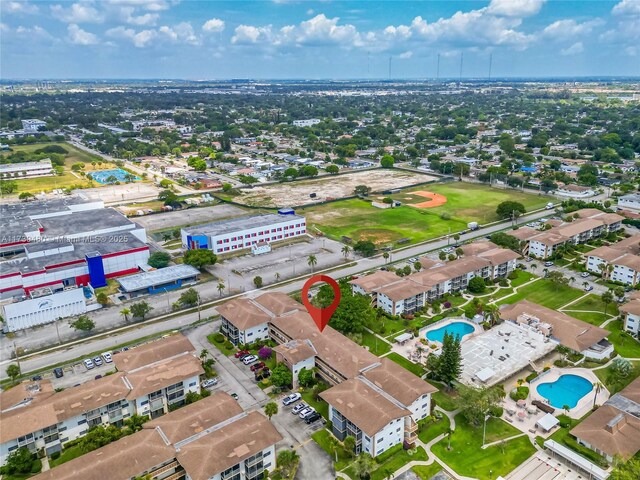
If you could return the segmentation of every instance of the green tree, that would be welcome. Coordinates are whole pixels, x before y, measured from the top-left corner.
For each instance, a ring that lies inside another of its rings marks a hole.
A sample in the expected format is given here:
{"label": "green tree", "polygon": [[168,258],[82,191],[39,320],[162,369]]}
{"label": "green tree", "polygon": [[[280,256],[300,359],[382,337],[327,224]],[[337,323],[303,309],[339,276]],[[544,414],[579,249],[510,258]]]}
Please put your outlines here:
{"label": "green tree", "polygon": [[606,316],[607,312],[607,308],[610,303],[614,300],[611,290],[606,290],[601,296],[601,301],[603,302],[604,308],[604,315]]}
{"label": "green tree", "polygon": [[516,218],[522,214],[526,213],[525,207],[521,203],[513,201],[504,201],[497,206],[496,211],[497,215],[502,219],[509,219],[515,217]]}
{"label": "green tree", "polygon": [[390,155],[383,155],[380,161],[380,164],[382,168],[392,168],[394,165],[394,158]]}
{"label": "green tree", "polygon": [[278,407],[277,403],[273,402],[267,402],[269,403],[265,404],[264,409],[265,415],[267,415],[269,419],[270,420],[272,416],[277,414],[278,412]]}
{"label": "green tree", "polygon": [[107,293],[101,292],[96,295],[96,300],[100,305],[105,306],[109,303],[109,300],[106,294]]}
{"label": "green tree", "polygon": [[253,282],[256,288],[262,288],[263,284],[263,280],[261,276],[255,276],[253,280]]}
{"label": "green tree", "polygon": [[35,455],[30,452],[28,448],[24,447],[20,447],[9,454],[7,458],[4,466],[0,467],[0,472],[4,475],[11,475],[15,474],[26,475],[32,473],[32,470],[36,462]]}
{"label": "green tree", "polygon": [[506,233],[502,232],[498,232],[491,235],[490,241],[504,248],[507,248],[519,253],[521,252],[521,248],[520,243],[518,239]]}
{"label": "green tree", "polygon": [[341,248],[341,252],[345,258],[346,259],[347,259],[352,250],[350,246],[349,245],[345,245]]}
{"label": "green tree", "polygon": [[74,321],[69,321],[69,326],[77,331],[83,331],[87,332],[93,330],[96,325],[94,321],[90,319],[87,315],[81,315]]}
{"label": "green tree", "polygon": [[229,183],[223,183],[222,188],[223,192],[226,193],[230,192],[233,188],[233,186]]}
{"label": "green tree", "polygon": [[143,429],[143,424],[149,420],[149,417],[145,415],[138,415],[136,414],[125,420],[124,423],[125,427],[127,427],[129,433],[134,433],[139,431]]}
{"label": "green tree", "polygon": [[311,254],[313,255],[309,255],[307,259],[307,263],[310,267],[313,274],[313,272],[314,268],[317,263],[317,259],[315,255]]}
{"label": "green tree", "polygon": [[146,315],[154,308],[145,301],[140,301],[142,302],[135,303],[131,305],[130,309],[133,317],[139,318],[144,321]]}
{"label": "green tree", "polygon": [[343,440],[343,444],[346,450],[353,456],[355,456],[355,453],[356,441],[355,437],[349,435]]}
{"label": "green tree", "polygon": [[15,380],[19,377],[21,373],[20,368],[18,365],[14,364],[10,364],[6,369],[6,373],[9,378],[11,379],[12,383],[15,383]]}
{"label": "green tree", "polygon": [[480,294],[486,291],[486,286],[485,282],[483,278],[479,276],[474,276],[468,283],[468,289],[470,293],[476,294]]}
{"label": "green tree", "polygon": [[131,313],[130,309],[128,308],[124,308],[119,311],[120,315],[124,317],[126,323],[127,321],[128,323],[129,316]]}
{"label": "green tree", "polygon": [[354,252],[356,252],[365,257],[371,257],[375,252],[376,248],[374,243],[370,241],[366,240],[365,241],[361,240],[356,243],[353,248]]}
{"label": "green tree", "polygon": [[161,251],[157,251],[150,255],[147,262],[150,267],[157,268],[163,268],[167,267],[171,258],[169,254]]}
{"label": "green tree", "polygon": [[458,378],[461,372],[461,356],[460,337],[449,333],[445,332],[442,343],[442,354],[438,357],[431,356],[430,368],[434,377],[448,385],[452,385]]}
{"label": "green tree", "polygon": [[171,206],[179,206],[180,202],[177,194],[172,191],[168,189],[165,189],[160,192],[158,196],[158,200],[163,201],[164,205]]}
{"label": "green tree", "polygon": [[17,182],[13,180],[8,180],[0,179],[0,194],[4,194],[5,195],[14,193],[17,190],[18,186]]}
{"label": "green tree", "polygon": [[197,249],[186,251],[183,258],[184,259],[184,263],[192,266],[196,268],[201,269],[206,266],[210,266],[214,265],[217,261],[217,257],[211,250],[207,249]]}
{"label": "green tree", "polygon": [[313,370],[302,368],[298,374],[298,382],[302,387],[307,388],[312,387],[316,382],[315,376]]}
{"label": "green tree", "polygon": [[[376,319],[376,311],[371,305],[369,297],[362,295],[353,293],[348,283],[342,280],[339,283],[341,295],[340,303],[331,318],[329,325],[339,331],[345,334],[354,333],[361,333],[365,325],[374,323]],[[326,307],[332,303],[334,298],[333,289],[328,285],[322,285],[313,301],[314,304],[320,307]]]}
{"label": "green tree", "polygon": [[620,459],[616,459],[615,466],[609,477],[609,480],[637,480],[640,476],[640,457],[636,456],[630,459],[626,462],[620,461]]}
{"label": "green tree", "polygon": [[282,474],[282,478],[291,478],[294,473],[299,461],[299,457],[295,450],[290,450],[286,449],[278,452],[277,460],[277,464]]}
{"label": "green tree", "polygon": [[356,195],[366,196],[370,193],[371,189],[371,188],[365,185],[359,185],[354,188],[353,194]]}
{"label": "green tree", "polygon": [[325,168],[326,173],[335,174],[339,173],[339,167],[336,165],[330,165]]}
{"label": "green tree", "polygon": [[357,479],[362,480],[370,480],[372,472],[376,469],[376,464],[369,454],[365,453],[361,453],[351,467]]}
{"label": "green tree", "polygon": [[189,288],[181,294],[178,300],[181,306],[186,307],[194,306],[200,302],[200,297],[198,292],[193,288]]}
{"label": "green tree", "polygon": [[292,384],[293,380],[292,373],[285,364],[279,363],[273,370],[270,378],[273,385],[280,388],[288,387]]}
{"label": "green tree", "polygon": [[27,201],[34,199],[35,197],[32,193],[28,192],[21,192],[18,197],[20,200]]}
{"label": "green tree", "polygon": [[500,137],[498,144],[501,150],[508,155],[510,155],[514,152],[515,148],[515,142],[512,136],[504,132]]}
{"label": "green tree", "polygon": [[473,426],[478,427],[483,424],[484,419],[487,414],[494,409],[499,406],[505,395],[502,386],[484,387],[477,388],[468,386],[460,385],[458,389],[459,396],[457,400],[457,405],[463,415]]}
{"label": "green tree", "polygon": [[220,298],[221,297],[223,292],[224,292],[225,288],[225,286],[224,282],[220,281],[217,285],[216,287],[219,293]]}

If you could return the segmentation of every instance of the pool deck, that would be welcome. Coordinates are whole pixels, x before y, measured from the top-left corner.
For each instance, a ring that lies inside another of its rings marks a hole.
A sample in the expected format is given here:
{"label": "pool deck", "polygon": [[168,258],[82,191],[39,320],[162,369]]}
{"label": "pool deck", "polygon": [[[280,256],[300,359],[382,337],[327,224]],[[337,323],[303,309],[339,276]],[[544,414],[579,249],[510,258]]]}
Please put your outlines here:
{"label": "pool deck", "polygon": [[[537,392],[537,386],[546,383],[554,383],[561,375],[574,375],[582,377],[586,379],[595,385],[599,382],[598,377],[591,370],[584,368],[560,368],[554,367],[540,375],[530,386],[529,401],[538,400],[548,404],[548,401]],[[556,416],[559,414],[566,414],[570,417],[576,419],[580,418],[590,412],[594,404],[594,399],[596,392],[595,386],[590,392],[580,399],[575,407],[566,412],[560,408],[556,408]],[[597,396],[596,405],[601,405],[608,400],[610,394],[606,387],[602,386]]]}

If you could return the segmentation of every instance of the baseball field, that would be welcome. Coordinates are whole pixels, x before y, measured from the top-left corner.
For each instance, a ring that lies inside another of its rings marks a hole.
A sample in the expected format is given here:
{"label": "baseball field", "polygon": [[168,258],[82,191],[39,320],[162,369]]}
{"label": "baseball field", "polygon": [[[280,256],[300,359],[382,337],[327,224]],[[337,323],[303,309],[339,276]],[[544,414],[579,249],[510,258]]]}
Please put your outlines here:
{"label": "baseball field", "polygon": [[[498,220],[495,210],[501,202],[510,200],[522,203],[528,211],[544,207],[550,198],[509,189],[505,190],[461,182],[454,182],[445,184],[435,184],[413,188],[391,195],[392,199],[402,203],[400,207],[383,209],[373,207],[369,201],[353,199],[295,210],[307,217],[307,224],[336,239],[346,236],[355,240],[370,240],[379,245],[386,245],[402,239],[410,239],[405,243],[415,243],[466,229],[468,222],[474,221],[483,224]],[[372,200],[379,200],[376,195]]]}

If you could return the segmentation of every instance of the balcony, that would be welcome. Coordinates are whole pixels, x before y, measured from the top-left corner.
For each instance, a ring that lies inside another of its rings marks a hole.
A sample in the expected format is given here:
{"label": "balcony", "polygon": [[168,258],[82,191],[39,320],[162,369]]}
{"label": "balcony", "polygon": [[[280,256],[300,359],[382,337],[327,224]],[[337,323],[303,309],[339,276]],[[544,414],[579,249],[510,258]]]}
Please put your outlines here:
{"label": "balcony", "polygon": [[152,472],[151,473],[152,477],[157,477],[166,472],[172,469],[178,468],[180,466],[179,465],[178,461],[174,461]]}

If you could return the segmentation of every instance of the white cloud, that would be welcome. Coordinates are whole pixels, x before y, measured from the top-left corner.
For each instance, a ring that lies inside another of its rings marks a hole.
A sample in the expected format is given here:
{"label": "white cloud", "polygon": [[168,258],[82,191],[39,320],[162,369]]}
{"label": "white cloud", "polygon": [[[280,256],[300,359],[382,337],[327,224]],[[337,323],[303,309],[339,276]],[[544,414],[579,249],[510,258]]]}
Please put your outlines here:
{"label": "white cloud", "polygon": [[16,33],[19,34],[26,35],[32,38],[37,37],[49,39],[53,38],[50,33],[43,28],[37,25],[31,27],[19,26],[16,29]]}
{"label": "white cloud", "polygon": [[487,13],[495,15],[520,18],[527,17],[537,14],[546,0],[492,0],[487,9]]}
{"label": "white cloud", "polygon": [[26,1],[10,1],[8,2],[2,2],[2,10],[7,13],[24,14],[35,14],[39,12],[39,8],[35,5],[31,4]]}
{"label": "white cloud", "polygon": [[68,37],[71,43],[78,45],[84,45],[82,46],[93,45],[99,43],[98,37],[94,34],[86,31],[81,28],[75,24],[70,24],[67,28],[68,33]]}
{"label": "white cloud", "polygon": [[158,34],[155,30],[145,30],[138,32],[130,28],[127,28],[120,26],[107,30],[106,35],[117,40],[129,40],[136,48],[144,48],[152,41],[157,38]]}
{"label": "white cloud", "polygon": [[584,47],[582,42],[576,42],[569,47],[560,51],[561,55],[566,56],[576,55],[581,53],[584,51]]}
{"label": "white cloud", "polygon": [[342,25],[338,25],[339,18],[337,17],[330,19],[323,14],[319,14],[309,20],[301,22],[300,25],[292,29],[288,29],[283,37],[297,44],[308,45],[318,45],[337,44],[345,46],[357,45],[360,41],[358,32],[355,26],[348,24]]}
{"label": "white cloud", "polygon": [[209,33],[217,33],[222,32],[225,28],[225,22],[222,20],[217,18],[213,18],[203,23],[202,30]]}
{"label": "white cloud", "polygon": [[234,31],[234,35],[231,39],[232,44],[254,44],[259,41],[268,41],[271,37],[271,25],[261,27],[257,27],[248,25],[239,25]]}
{"label": "white cloud", "polygon": [[182,22],[172,27],[166,26],[160,27],[158,31],[161,34],[166,36],[172,41],[176,43],[184,43],[192,45],[200,45],[200,38],[195,33],[191,24],[187,22]]}
{"label": "white cloud", "polygon": [[411,51],[407,51],[402,53],[398,56],[398,58],[403,59],[409,59],[413,56],[413,52]]}
{"label": "white cloud", "polygon": [[85,2],[81,3],[73,3],[70,8],[65,8],[61,5],[54,5],[50,6],[52,15],[63,22],[76,24],[83,23],[100,23],[104,20],[104,16],[95,8],[90,3]]}
{"label": "white cloud", "polygon": [[597,19],[581,23],[579,23],[572,19],[565,19],[556,21],[548,25],[542,32],[543,36],[554,39],[562,39],[573,38],[582,35],[589,34],[596,27],[601,25],[605,22],[601,19]]}
{"label": "white cloud", "polygon": [[622,0],[612,8],[612,15],[640,15],[640,1],[636,0]]}
{"label": "white cloud", "polygon": [[148,11],[152,11],[156,12],[159,11],[168,10],[170,7],[179,3],[179,0],[107,0],[110,5],[122,6],[126,6],[138,8]]}
{"label": "white cloud", "polygon": [[120,10],[120,17],[127,23],[132,25],[143,26],[152,26],[156,24],[159,18],[159,13],[147,13],[136,16],[134,7],[122,7]]}

